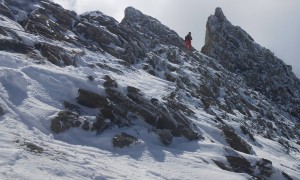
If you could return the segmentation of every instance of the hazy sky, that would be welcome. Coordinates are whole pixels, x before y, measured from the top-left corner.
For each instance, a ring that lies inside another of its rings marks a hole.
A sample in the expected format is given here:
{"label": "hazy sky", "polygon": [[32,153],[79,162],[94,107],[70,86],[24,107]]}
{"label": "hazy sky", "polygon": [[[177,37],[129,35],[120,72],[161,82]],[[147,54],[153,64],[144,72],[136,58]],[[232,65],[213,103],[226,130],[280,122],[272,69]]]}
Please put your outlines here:
{"label": "hazy sky", "polygon": [[288,64],[293,66],[293,72],[300,78],[300,0],[52,0],[60,4],[65,8],[73,10],[80,14],[89,11],[98,10],[109,16],[113,17],[120,22],[124,15],[124,8],[131,6],[141,11],[145,14],[150,15],[177,32],[183,38],[188,32],[192,32],[193,39],[192,44],[199,51],[204,44],[206,22],[209,15],[214,14],[215,7],[221,7],[226,17],[233,25],[237,25],[241,27],[253,37],[256,42],[274,52],[276,56],[282,59]]}

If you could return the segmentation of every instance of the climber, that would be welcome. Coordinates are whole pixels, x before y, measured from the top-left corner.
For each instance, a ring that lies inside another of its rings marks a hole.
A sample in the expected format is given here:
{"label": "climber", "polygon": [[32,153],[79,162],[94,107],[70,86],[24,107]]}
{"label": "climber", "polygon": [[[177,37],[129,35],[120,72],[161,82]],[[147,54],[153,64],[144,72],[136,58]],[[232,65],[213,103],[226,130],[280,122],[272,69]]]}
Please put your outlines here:
{"label": "climber", "polygon": [[191,32],[189,32],[188,35],[185,36],[185,46],[190,52],[192,49],[191,41],[192,39]]}

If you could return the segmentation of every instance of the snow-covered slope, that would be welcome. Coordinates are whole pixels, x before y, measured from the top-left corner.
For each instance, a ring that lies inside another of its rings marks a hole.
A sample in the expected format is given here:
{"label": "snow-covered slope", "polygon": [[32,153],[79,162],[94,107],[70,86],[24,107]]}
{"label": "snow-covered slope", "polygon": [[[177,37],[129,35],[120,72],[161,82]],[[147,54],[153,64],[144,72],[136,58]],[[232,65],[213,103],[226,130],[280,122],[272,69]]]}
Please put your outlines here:
{"label": "snow-covered slope", "polygon": [[187,52],[183,46],[183,40],[178,34],[162,24],[157,20],[131,7],[125,9],[125,17],[121,23],[97,11],[79,15],[47,0],[41,1],[27,0],[25,5],[17,1],[3,1],[0,10],[0,105],[0,179],[221,179],[296,179],[300,177],[299,128],[299,119],[291,115],[267,96],[252,89],[242,77],[223,68],[219,62],[197,51]]}

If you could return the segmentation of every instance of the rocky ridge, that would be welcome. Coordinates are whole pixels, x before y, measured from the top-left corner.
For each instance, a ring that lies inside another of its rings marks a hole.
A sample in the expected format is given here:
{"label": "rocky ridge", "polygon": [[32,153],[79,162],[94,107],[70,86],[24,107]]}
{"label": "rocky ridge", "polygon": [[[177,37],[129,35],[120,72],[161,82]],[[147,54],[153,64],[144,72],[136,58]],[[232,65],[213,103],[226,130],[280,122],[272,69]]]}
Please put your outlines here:
{"label": "rocky ridge", "polygon": [[275,103],[275,105],[286,112],[286,116],[290,116],[289,118],[294,119],[294,121],[299,122],[299,116],[300,108],[299,106],[300,94],[299,90],[300,86],[300,81],[292,71],[292,67],[290,65],[286,65],[283,61],[274,55],[274,53],[256,43],[250,35],[246,33],[243,29],[237,26],[233,26],[227,19],[220,8],[217,8],[214,15],[210,16],[208,19],[206,27],[207,27],[204,47],[202,48],[201,52],[215,59],[221,63],[223,67],[234,73],[239,75],[244,78],[248,86],[264,95],[269,99]]}
{"label": "rocky ridge", "polygon": [[[213,160],[217,166],[224,170],[247,174],[254,178],[269,178],[275,171],[272,162],[257,156],[252,146],[260,146],[254,136],[261,136],[277,142],[283,146],[288,153],[299,153],[298,147],[300,134],[299,129],[299,81],[291,71],[290,67],[285,64],[268,50],[255,43],[251,36],[240,28],[232,26],[225,16],[220,8],[216,9],[215,15],[209,17],[207,25],[206,42],[201,52],[196,51],[188,52],[184,49],[183,40],[176,32],[163,25],[156,19],[146,15],[132,7],[128,7],[125,11],[125,16],[121,23],[110,17],[98,11],[78,15],[72,11],[66,10],[59,5],[47,0],[41,1],[28,1],[23,3],[16,1],[6,1],[0,5],[1,22],[19,22],[13,28],[6,26],[0,26],[1,41],[0,50],[15,53],[25,54],[30,61],[39,64],[51,63],[62,68],[69,66],[79,67],[89,67],[92,71],[103,70],[111,73],[102,77],[87,76],[88,81],[100,83],[103,92],[78,87],[78,96],[73,99],[64,99],[63,107],[51,121],[51,132],[56,133],[66,133],[69,128],[79,128],[90,131],[94,131],[101,136],[103,132],[115,127],[121,128],[134,126],[139,121],[144,121],[149,131],[156,134],[163,145],[170,145],[174,139],[181,137],[191,140],[203,141],[209,139],[224,146],[224,159]],[[170,87],[168,94],[161,97],[151,97],[141,89],[130,85],[124,86],[117,77],[125,75],[126,71],[137,71],[147,72],[147,76],[153,76],[168,83]],[[138,142],[138,138],[123,132],[112,137],[112,144],[118,147],[128,146]],[[100,59],[91,59],[89,53],[104,55],[109,57],[115,62],[114,66]],[[218,139],[211,139],[214,133],[220,133]],[[205,119],[199,114],[203,111],[209,118]],[[0,107],[1,117],[7,109]],[[206,125],[214,130],[210,133],[205,129]],[[31,40],[24,38],[24,33],[31,37]],[[255,163],[250,163],[250,156],[255,159]],[[284,172],[281,177],[290,177]],[[92,109],[97,113],[87,113]]]}

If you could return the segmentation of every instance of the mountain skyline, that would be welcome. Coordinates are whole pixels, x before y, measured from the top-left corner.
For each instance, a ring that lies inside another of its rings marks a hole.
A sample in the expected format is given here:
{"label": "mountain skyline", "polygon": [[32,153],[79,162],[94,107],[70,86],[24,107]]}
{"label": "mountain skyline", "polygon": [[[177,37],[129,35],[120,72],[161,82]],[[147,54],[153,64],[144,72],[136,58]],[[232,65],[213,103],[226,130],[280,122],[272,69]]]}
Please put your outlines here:
{"label": "mountain skyline", "polygon": [[193,40],[192,44],[199,52],[204,44],[206,22],[209,15],[213,14],[215,7],[221,7],[226,15],[234,25],[240,26],[248,32],[254,39],[258,43],[274,52],[276,56],[285,61],[289,65],[293,65],[293,71],[299,79],[300,76],[300,65],[299,61],[300,53],[297,48],[300,47],[300,38],[299,34],[300,24],[298,20],[299,14],[298,10],[300,6],[300,1],[294,0],[289,0],[289,2],[278,0],[275,1],[269,0],[262,2],[258,0],[250,1],[249,0],[243,1],[233,0],[223,1],[213,0],[208,2],[201,0],[192,0],[188,2],[180,0],[173,0],[151,1],[141,0],[137,1],[127,0],[118,1],[118,0],[103,1],[83,0],[53,0],[66,8],[73,10],[80,14],[89,11],[98,10],[108,15],[113,17],[120,22],[124,16],[125,7],[132,6],[151,16],[156,18],[164,24],[173,29],[183,38],[188,32],[192,32]]}

